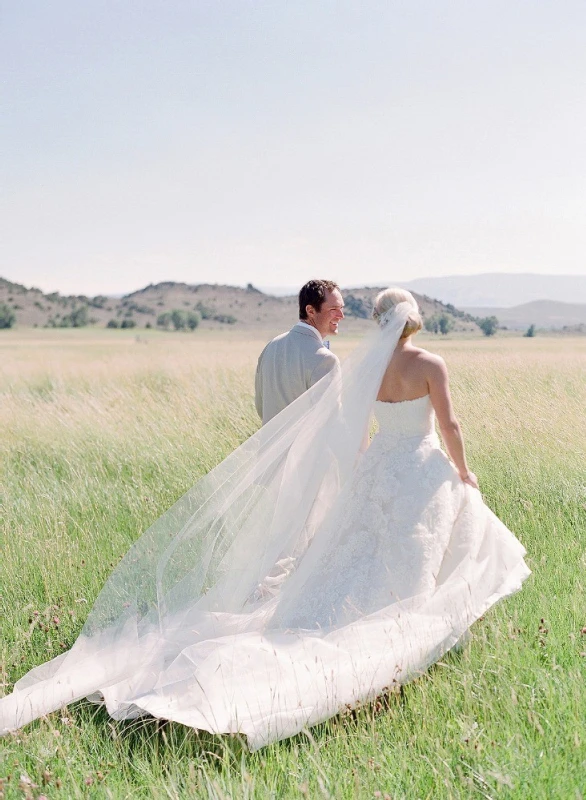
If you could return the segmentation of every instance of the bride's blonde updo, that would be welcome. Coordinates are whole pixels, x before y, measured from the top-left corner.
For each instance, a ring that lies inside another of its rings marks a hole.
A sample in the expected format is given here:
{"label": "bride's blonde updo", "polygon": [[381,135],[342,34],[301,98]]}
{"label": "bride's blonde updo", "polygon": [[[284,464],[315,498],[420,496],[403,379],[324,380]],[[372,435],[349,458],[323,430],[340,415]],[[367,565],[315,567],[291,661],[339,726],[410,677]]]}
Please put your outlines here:
{"label": "bride's blonde updo", "polygon": [[376,298],[374,303],[373,318],[380,324],[382,316],[400,303],[405,302],[409,303],[412,307],[400,339],[404,339],[418,332],[423,326],[422,320],[418,305],[414,297],[409,291],[399,288],[387,288],[379,293]]}

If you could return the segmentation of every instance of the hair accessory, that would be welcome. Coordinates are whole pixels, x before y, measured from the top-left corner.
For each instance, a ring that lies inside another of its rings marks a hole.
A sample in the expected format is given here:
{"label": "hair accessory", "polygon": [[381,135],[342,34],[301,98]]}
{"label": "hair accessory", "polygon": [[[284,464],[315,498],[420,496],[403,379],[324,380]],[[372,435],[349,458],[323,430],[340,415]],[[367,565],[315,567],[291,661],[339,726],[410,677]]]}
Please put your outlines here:
{"label": "hair accessory", "polygon": [[393,317],[397,308],[393,306],[378,317],[378,321],[381,328],[385,327],[389,323]]}

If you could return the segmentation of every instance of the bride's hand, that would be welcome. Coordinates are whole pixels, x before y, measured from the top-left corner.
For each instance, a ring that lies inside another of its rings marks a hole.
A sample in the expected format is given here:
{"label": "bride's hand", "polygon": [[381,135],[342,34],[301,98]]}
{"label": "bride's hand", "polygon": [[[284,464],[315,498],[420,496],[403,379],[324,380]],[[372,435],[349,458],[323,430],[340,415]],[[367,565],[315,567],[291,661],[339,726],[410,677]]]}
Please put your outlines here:
{"label": "bride's hand", "polygon": [[476,489],[479,489],[479,484],[476,476],[473,472],[469,471],[464,474],[459,474],[463,482],[471,486]]}

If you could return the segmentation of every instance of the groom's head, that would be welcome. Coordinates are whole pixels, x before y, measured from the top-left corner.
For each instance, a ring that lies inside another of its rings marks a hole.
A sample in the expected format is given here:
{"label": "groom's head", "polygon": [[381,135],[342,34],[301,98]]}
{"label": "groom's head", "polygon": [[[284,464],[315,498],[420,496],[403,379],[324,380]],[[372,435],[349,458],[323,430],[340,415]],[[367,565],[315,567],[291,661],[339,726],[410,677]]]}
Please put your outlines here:
{"label": "groom's head", "polygon": [[338,334],[338,322],[344,318],[343,308],[344,302],[339,287],[333,281],[314,279],[306,283],[301,289],[299,295],[299,315],[300,319],[316,328],[322,337]]}

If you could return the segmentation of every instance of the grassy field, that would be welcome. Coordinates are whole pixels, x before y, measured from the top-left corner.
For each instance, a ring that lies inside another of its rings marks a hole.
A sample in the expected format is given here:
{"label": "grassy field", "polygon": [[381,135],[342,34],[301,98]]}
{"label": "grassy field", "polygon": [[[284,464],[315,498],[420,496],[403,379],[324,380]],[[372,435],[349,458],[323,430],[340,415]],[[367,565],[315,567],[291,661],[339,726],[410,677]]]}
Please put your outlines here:
{"label": "grassy field", "polygon": [[[586,339],[497,338],[491,339],[421,339],[422,344],[445,356],[451,372],[455,404],[467,438],[470,465],[478,474],[486,501],[527,547],[532,576],[519,594],[503,602],[473,627],[473,640],[461,654],[449,656],[397,695],[250,755],[237,738],[205,736],[179,725],[151,722],[113,723],[102,710],[83,701],[0,740],[0,798],[46,797],[179,798],[517,798],[586,798]],[[0,331],[0,631],[0,693],[8,692],[22,673],[71,646],[105,578],[133,540],[183,492],[258,427],[252,395],[254,365],[267,336],[247,340],[233,333],[143,334],[121,331]],[[356,341],[341,336],[333,348],[344,357]]]}

